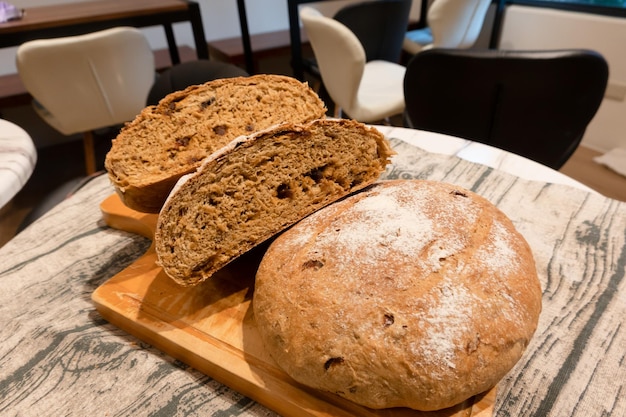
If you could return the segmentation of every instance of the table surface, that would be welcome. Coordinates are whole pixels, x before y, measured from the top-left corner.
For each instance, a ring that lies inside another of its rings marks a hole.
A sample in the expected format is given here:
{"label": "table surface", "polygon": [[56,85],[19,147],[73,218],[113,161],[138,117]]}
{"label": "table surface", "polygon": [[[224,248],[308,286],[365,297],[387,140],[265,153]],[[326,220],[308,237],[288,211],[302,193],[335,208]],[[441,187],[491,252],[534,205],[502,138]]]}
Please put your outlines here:
{"label": "table surface", "polygon": [[96,0],[73,3],[65,3],[27,8],[22,19],[7,22],[0,24],[0,34],[9,33],[91,22],[101,20],[107,20],[144,14],[187,9],[188,4],[181,0]]}
{"label": "table surface", "polygon": [[[151,243],[143,237],[109,228],[102,221],[98,203],[114,192],[106,177],[100,175],[0,249],[0,392],[0,414],[25,415],[203,415],[274,416],[273,412],[113,326],[99,316],[90,298],[94,290],[143,254]],[[626,416],[626,327],[623,322],[626,315],[626,204],[601,196],[559,173],[496,149],[449,137],[407,129],[379,127],[389,137],[397,154],[383,177],[428,179],[453,183],[483,195],[508,215],[532,247],[543,292],[543,309],[538,328],[523,358],[499,384],[495,416]]]}
{"label": "table surface", "polygon": [[0,119],[0,208],[10,201],[16,193],[20,191],[30,177],[35,167],[37,159],[37,151],[31,138],[27,132],[20,127],[6,120]]}
{"label": "table surface", "polygon": [[209,59],[207,45],[199,7],[196,1],[180,0],[96,0],[75,3],[64,3],[26,8],[22,19],[0,23],[0,47],[16,46],[33,39],[75,35],[97,31],[116,26],[130,26],[141,27],[162,25],[164,29],[173,64],[180,61],[172,25],[177,22],[188,21],[191,25],[198,59]]}

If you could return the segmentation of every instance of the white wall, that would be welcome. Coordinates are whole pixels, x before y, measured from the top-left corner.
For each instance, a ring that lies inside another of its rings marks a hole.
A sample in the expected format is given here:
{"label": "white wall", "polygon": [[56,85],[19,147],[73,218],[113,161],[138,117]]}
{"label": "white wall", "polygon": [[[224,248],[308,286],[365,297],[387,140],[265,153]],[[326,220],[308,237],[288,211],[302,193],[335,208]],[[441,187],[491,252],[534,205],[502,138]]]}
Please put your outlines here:
{"label": "white wall", "polygon": [[601,53],[609,63],[609,86],[604,100],[597,114],[590,124],[583,140],[584,145],[602,152],[618,147],[626,148],[626,58],[624,41],[626,41],[626,19],[547,9],[518,6],[509,6],[506,11],[500,43],[500,49],[538,49],[583,48],[592,49]]}

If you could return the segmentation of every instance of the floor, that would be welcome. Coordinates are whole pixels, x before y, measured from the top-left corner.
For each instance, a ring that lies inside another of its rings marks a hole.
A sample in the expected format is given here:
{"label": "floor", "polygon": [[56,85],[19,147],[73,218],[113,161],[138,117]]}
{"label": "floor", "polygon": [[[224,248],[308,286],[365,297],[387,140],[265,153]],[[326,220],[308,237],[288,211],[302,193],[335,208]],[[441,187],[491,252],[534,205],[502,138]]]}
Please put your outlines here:
{"label": "floor", "polygon": [[623,176],[608,168],[593,161],[594,157],[601,155],[601,153],[581,145],[564,166],[559,170],[563,173],[573,178],[606,196],[622,201],[626,201],[626,177]]}

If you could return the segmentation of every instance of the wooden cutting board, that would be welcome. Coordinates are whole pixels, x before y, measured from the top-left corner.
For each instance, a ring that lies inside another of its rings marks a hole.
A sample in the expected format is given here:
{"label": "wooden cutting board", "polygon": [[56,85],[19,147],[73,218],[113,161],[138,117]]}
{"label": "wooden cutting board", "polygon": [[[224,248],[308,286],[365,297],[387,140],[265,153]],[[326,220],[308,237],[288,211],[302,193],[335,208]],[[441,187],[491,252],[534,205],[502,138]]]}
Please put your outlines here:
{"label": "wooden cutting board", "polygon": [[[437,412],[423,412],[402,408],[374,410],[359,406],[336,395],[307,388],[297,383],[284,373],[264,350],[253,318],[251,306],[255,272],[266,247],[260,247],[239,258],[210,279],[195,287],[187,288],[176,285],[156,264],[156,254],[152,244],[147,253],[95,290],[92,298],[100,314],[111,323],[286,417],[366,416],[409,417],[492,417],[495,398],[495,388],[488,392],[474,397],[455,407]],[[140,213],[127,208],[115,194],[100,203],[105,222],[111,227],[153,238],[157,215]]]}

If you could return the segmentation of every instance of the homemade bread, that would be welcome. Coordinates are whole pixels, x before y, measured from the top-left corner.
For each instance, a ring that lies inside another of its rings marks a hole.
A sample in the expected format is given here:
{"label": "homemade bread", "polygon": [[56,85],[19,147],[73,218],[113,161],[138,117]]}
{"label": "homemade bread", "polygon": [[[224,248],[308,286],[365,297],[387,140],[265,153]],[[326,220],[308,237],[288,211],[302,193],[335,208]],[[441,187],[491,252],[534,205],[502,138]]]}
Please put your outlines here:
{"label": "homemade bread", "polygon": [[265,253],[257,273],[253,303],[254,317],[265,346],[278,365],[295,380],[310,387],[331,392],[370,408],[405,407],[427,411],[450,407],[493,387],[519,360],[536,328],[541,308],[541,291],[531,250],[508,218],[487,200],[467,190],[448,184],[416,180],[394,180],[380,182],[312,214],[276,238]]}
{"label": "homemade bread", "polygon": [[283,124],[255,134],[237,139],[224,148],[208,157],[196,173],[182,179],[169,197],[158,217],[155,239],[155,247],[159,262],[166,274],[182,285],[194,285],[204,280],[235,258],[318,209],[374,182],[385,169],[393,152],[385,138],[378,130],[350,120],[319,119],[307,124]]}
{"label": "homemade bread", "polygon": [[154,106],[147,107],[119,133],[106,157],[105,166],[111,181],[124,203],[129,207],[139,211],[157,213],[177,180],[184,174],[195,171],[199,166],[202,160],[240,135],[247,135],[282,122],[302,123],[324,117],[326,110],[322,101],[308,85],[290,77],[275,75],[257,75],[257,76],[220,79],[200,85],[191,86],[182,91],[171,93]]}

